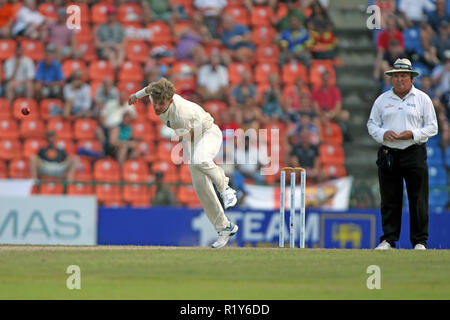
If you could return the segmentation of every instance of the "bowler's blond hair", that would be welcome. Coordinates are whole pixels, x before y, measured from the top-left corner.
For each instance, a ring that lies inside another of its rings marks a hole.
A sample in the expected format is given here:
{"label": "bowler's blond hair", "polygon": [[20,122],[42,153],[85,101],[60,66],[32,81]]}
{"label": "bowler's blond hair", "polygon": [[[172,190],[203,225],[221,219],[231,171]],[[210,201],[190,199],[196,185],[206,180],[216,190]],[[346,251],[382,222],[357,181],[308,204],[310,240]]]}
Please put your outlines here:
{"label": "bowler's blond hair", "polygon": [[164,101],[172,99],[172,98],[176,91],[175,88],[174,84],[165,78],[164,77],[159,80],[160,81],[153,82],[148,85],[146,90],[147,92],[150,96],[152,103],[153,101],[157,102]]}

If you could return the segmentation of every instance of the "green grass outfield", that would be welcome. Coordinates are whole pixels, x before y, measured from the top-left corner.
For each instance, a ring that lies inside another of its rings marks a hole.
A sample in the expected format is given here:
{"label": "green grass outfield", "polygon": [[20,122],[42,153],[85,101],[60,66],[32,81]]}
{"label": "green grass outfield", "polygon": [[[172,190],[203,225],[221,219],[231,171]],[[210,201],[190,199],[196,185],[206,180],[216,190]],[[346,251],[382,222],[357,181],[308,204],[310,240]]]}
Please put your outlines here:
{"label": "green grass outfield", "polygon": [[[229,248],[216,250],[208,248],[143,247],[125,246],[66,247],[50,246],[0,246],[0,299],[228,299],[421,299],[450,299],[450,250],[429,250],[425,251],[403,250],[382,251],[360,250],[290,249],[262,248]],[[66,286],[68,265],[78,265],[81,269],[81,290],[69,290]],[[368,265],[379,265],[381,272],[381,289],[369,290],[366,286],[367,278],[371,275],[366,272]]]}

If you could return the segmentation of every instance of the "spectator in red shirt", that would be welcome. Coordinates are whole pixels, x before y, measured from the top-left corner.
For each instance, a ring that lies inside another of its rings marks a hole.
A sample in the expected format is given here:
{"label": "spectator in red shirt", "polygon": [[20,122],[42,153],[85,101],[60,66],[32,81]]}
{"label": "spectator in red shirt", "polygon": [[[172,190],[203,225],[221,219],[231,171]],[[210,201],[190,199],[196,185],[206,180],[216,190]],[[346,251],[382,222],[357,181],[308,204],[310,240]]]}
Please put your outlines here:
{"label": "spectator in red shirt", "polygon": [[335,121],[340,127],[342,131],[344,139],[348,141],[352,140],[348,132],[346,123],[349,119],[349,114],[347,110],[342,110],[342,100],[341,96],[340,91],[336,86],[330,84],[330,76],[328,71],[324,71],[322,74],[322,85],[317,87],[313,89],[312,93],[312,97],[313,101],[317,103],[320,114],[321,120],[324,124],[327,129],[330,121]]}
{"label": "spectator in red shirt", "polygon": [[377,43],[377,47],[378,53],[382,55],[382,53],[383,53],[389,49],[389,44],[392,39],[397,39],[401,46],[404,48],[404,41],[402,32],[397,28],[394,16],[391,16],[391,19],[386,19],[386,28],[379,35]]}

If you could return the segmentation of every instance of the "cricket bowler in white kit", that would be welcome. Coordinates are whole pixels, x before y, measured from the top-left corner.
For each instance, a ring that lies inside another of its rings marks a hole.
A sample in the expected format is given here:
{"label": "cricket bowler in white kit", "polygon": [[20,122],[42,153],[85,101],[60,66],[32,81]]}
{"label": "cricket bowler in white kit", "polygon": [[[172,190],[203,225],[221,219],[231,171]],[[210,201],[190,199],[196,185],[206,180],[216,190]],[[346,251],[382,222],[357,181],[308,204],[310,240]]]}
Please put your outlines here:
{"label": "cricket bowler in white kit", "polygon": [[222,198],[225,209],[234,206],[237,201],[235,190],[228,186],[229,178],[225,176],[223,169],[215,164],[213,160],[220,150],[223,141],[221,129],[214,122],[213,117],[197,104],[187,100],[175,93],[174,85],[168,79],[163,78],[158,81],[150,83],[147,87],[129,96],[128,104],[133,104],[139,99],[149,95],[155,112],[164,124],[173,129],[177,135],[183,136],[188,132],[195,137],[189,165],[194,189],[209,219],[218,233],[218,239],[212,244],[212,248],[220,248],[226,245],[228,241],[238,230],[238,226],[230,222],[226,216],[213,187],[212,183],[215,184]]}

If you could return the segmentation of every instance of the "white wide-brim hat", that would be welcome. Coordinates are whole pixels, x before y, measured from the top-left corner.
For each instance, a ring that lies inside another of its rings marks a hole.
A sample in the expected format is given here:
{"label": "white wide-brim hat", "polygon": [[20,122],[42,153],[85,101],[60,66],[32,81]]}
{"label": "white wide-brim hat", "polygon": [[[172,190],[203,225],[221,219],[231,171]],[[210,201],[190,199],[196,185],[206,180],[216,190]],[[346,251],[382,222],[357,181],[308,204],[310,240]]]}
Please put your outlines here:
{"label": "white wide-brim hat", "polygon": [[392,74],[397,73],[404,72],[411,73],[413,77],[417,77],[421,74],[419,72],[412,69],[412,65],[410,61],[407,59],[398,59],[394,62],[393,67],[393,69],[387,71],[384,73],[388,76],[392,76]]}

